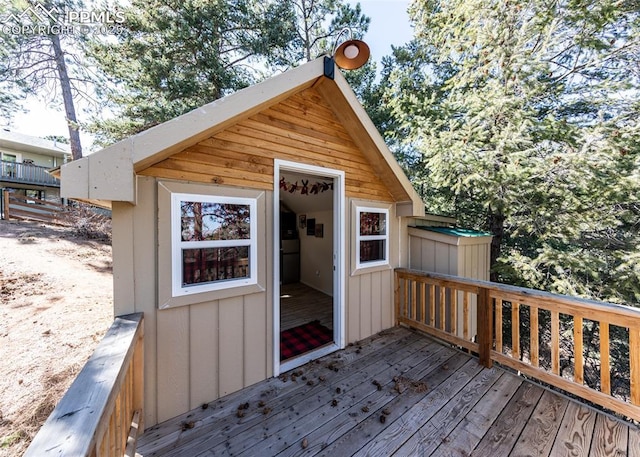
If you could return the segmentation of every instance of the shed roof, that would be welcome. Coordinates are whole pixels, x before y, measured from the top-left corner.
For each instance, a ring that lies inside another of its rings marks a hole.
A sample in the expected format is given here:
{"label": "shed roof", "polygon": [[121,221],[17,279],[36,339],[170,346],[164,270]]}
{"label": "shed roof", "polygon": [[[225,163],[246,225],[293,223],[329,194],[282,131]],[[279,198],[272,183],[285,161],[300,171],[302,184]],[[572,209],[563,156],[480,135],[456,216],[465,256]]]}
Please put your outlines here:
{"label": "shed roof", "polygon": [[61,169],[61,194],[65,197],[91,201],[121,201],[136,204],[136,174],[165,159],[224,130],[241,121],[310,87],[315,88],[331,107],[339,121],[347,128],[355,143],[371,164],[375,172],[388,187],[399,209],[399,215],[412,216],[424,216],[424,205],[345,79],[336,67],[332,78],[325,76],[325,58],[320,58],[203,106],[183,115],[128,138],[88,156],[65,165]]}

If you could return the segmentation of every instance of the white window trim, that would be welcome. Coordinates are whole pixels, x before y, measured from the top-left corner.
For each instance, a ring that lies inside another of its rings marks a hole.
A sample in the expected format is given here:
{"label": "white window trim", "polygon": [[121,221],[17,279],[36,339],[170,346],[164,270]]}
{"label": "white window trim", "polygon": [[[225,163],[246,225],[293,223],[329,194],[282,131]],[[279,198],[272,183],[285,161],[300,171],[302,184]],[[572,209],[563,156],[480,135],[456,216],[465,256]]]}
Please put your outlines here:
{"label": "white window trim", "polygon": [[[253,198],[244,198],[186,193],[171,193],[171,238],[172,260],[172,296],[177,297],[200,293],[253,285],[258,283],[257,223],[257,200]],[[181,241],[181,201],[190,201],[227,204],[250,205],[250,240],[190,241]],[[240,278],[216,282],[212,282],[195,285],[182,286],[182,248],[193,248],[228,247],[230,246],[249,246],[249,266],[250,276],[246,278]]]}
{"label": "white window trim", "polygon": [[[390,265],[389,255],[390,229],[389,210],[384,208],[374,207],[356,206],[356,238],[355,242],[356,254],[356,269],[363,269]],[[361,213],[365,213],[367,212],[385,214],[385,226],[386,230],[384,235],[360,235],[360,227]],[[374,241],[376,240],[385,240],[385,247],[384,260],[365,262],[360,262],[360,241]]]}

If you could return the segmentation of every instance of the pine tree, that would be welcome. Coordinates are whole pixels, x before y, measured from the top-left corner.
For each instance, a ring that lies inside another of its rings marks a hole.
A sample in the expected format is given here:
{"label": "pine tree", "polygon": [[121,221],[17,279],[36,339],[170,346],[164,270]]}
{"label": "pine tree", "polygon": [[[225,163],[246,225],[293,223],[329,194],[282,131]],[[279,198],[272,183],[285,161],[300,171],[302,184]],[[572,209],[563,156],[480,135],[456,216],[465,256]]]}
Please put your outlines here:
{"label": "pine tree", "polygon": [[126,15],[121,32],[113,37],[92,43],[92,56],[106,76],[113,83],[102,88],[100,95],[117,115],[113,118],[97,122],[94,127],[103,143],[109,143],[141,131],[203,105],[254,82],[259,75],[254,69],[261,68],[267,69],[271,63],[281,63],[281,57],[293,36],[291,11],[282,2],[250,0],[186,0],[133,0],[130,5],[117,7]]}
{"label": "pine tree", "polygon": [[338,35],[346,28],[351,32],[345,37],[361,38],[368,29],[370,19],[362,13],[359,2],[353,8],[342,0],[285,0],[282,4],[288,4],[294,14],[294,23],[295,35],[289,47],[291,51],[288,60],[289,66],[312,60],[323,54],[330,54],[335,46]]}
{"label": "pine tree", "polygon": [[[86,97],[87,83],[92,77],[87,68],[78,63],[83,60],[78,58],[84,37],[80,34],[71,34],[57,33],[56,28],[45,28],[46,32],[28,33],[13,33],[11,26],[0,30],[0,58],[0,101],[15,101],[18,97],[16,90],[37,95],[49,101],[57,101],[60,97],[68,126],[71,149],[74,160],[83,156],[79,133],[80,127],[76,111],[76,103],[78,98]],[[75,0],[48,0],[32,1],[12,0],[10,7],[5,7],[0,13],[11,14],[26,20],[24,13],[28,7],[39,6],[51,12],[48,23],[44,24],[39,22],[34,25],[56,25],[56,21],[63,21],[66,8],[80,10],[81,3]],[[36,21],[48,19],[42,15]],[[6,115],[8,109],[2,108]],[[10,103],[9,108],[16,106]]]}
{"label": "pine tree", "polygon": [[386,93],[394,123],[402,134],[402,146],[414,162],[414,178],[432,210],[454,215],[464,224],[493,233],[492,249],[492,279],[554,291],[615,301],[638,302],[638,250],[640,233],[638,118],[638,3],[611,1],[422,0],[414,2],[411,12],[416,28],[416,39],[386,62]]}

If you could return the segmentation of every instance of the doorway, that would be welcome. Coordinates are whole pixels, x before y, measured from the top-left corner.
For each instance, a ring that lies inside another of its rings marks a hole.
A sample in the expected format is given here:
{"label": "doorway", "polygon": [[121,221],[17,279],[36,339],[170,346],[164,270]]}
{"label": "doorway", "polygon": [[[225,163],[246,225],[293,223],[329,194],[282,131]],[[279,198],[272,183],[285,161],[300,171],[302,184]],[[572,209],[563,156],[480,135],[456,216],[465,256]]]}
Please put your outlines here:
{"label": "doorway", "polygon": [[277,253],[274,258],[274,375],[278,374],[344,347],[344,287],[342,278],[344,243],[344,175],[343,171],[276,160],[275,165],[274,213],[274,245]]}

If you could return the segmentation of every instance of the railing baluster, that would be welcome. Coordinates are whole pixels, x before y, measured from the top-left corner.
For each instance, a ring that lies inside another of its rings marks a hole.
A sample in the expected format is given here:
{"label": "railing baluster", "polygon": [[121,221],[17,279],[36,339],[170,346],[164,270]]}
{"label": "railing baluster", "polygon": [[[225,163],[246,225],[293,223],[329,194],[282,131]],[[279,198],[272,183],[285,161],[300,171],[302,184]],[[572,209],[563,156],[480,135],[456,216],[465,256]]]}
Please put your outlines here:
{"label": "railing baluster", "polygon": [[395,321],[396,325],[399,325],[399,321],[401,317],[401,293],[400,284],[403,280],[397,272],[394,278],[394,297],[395,317]]}
{"label": "railing baluster", "polygon": [[511,302],[511,316],[512,336],[512,340],[511,344],[512,348],[512,356],[517,359],[521,358],[520,357],[520,321],[519,316],[520,308],[520,304],[516,302]]}
{"label": "railing baluster", "polygon": [[463,338],[466,342],[470,339],[469,332],[470,314],[469,309],[469,292],[465,290],[463,300]]}
{"label": "railing baluster", "polygon": [[629,332],[630,376],[630,397],[632,405],[640,405],[640,327],[630,327]]}
{"label": "railing baluster", "polygon": [[450,321],[450,332],[455,335],[458,335],[457,327],[458,297],[458,293],[459,293],[457,289],[451,289],[451,298]]}
{"label": "railing baluster", "polygon": [[551,311],[551,359],[552,373],[558,375],[559,373],[559,315],[558,311]]}
{"label": "railing baluster", "polygon": [[445,330],[445,326],[446,318],[445,320],[446,312],[446,288],[443,286],[440,287],[439,302],[439,312],[440,316],[439,325],[439,329],[443,331]]}
{"label": "railing baluster", "polygon": [[411,279],[406,278],[404,288],[404,315],[409,318],[409,310],[411,307],[411,299],[409,291],[409,287],[411,284]]}
{"label": "railing baluster", "polygon": [[435,326],[435,286],[434,284],[430,284],[429,299],[429,325],[433,327]]}
{"label": "railing baluster", "polygon": [[574,319],[574,382],[581,384],[585,383],[583,374],[584,372],[583,329],[583,319],[579,316],[575,316]]}
{"label": "railing baluster", "polygon": [[610,372],[610,341],[609,326],[608,322],[601,322],[599,324],[600,355],[601,392],[611,395]]}
{"label": "railing baluster", "polygon": [[423,282],[421,285],[421,311],[420,322],[425,323],[426,323],[426,292],[427,284]]}
{"label": "railing baluster", "polygon": [[496,298],[495,317],[495,350],[500,353],[504,352],[503,351],[503,317],[502,313],[503,307],[503,301],[500,297]]}
{"label": "railing baluster", "polygon": [[415,319],[417,319],[417,279],[416,281],[415,279],[411,281],[411,309],[409,314],[408,317]]}
{"label": "railing baluster", "polygon": [[538,308],[534,306],[530,306],[530,354],[531,364],[535,367],[539,366],[539,319]]}
{"label": "railing baluster", "polygon": [[115,444],[116,440],[115,431],[115,421],[114,414],[112,414],[109,419],[109,427],[107,431],[108,435],[108,451],[107,451],[109,456],[115,456]]}

